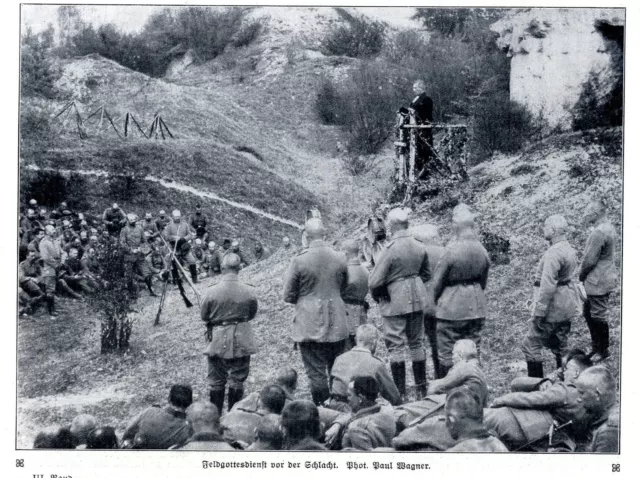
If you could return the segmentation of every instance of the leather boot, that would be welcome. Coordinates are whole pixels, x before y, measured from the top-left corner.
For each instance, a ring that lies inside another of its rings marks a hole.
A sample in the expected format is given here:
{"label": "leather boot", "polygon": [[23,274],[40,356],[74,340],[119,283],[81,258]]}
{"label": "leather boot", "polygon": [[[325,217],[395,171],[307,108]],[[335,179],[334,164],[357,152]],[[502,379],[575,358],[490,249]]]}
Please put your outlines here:
{"label": "leather boot", "polygon": [[229,388],[228,391],[228,398],[227,396],[228,404],[228,411],[232,410],[233,405],[242,399],[244,391],[243,388]]}
{"label": "leather boot", "polygon": [[222,410],[224,402],[225,393],[224,389],[220,390],[210,390],[210,402],[216,406],[220,415],[222,414]]}
{"label": "leather boot", "polygon": [[441,363],[439,364],[438,377],[440,379],[446,377],[446,376],[448,372],[451,368],[452,367]]}
{"label": "leather boot", "polygon": [[321,406],[324,402],[328,400],[330,396],[330,391],[327,386],[326,388],[314,389],[311,390],[312,398],[313,401],[316,406]]}
{"label": "leather boot", "polygon": [[527,362],[528,376],[531,377],[540,378],[544,378],[543,366],[543,362]]}
{"label": "leather boot", "polygon": [[57,317],[59,315],[58,314],[55,309],[55,301],[54,296],[47,296],[46,299],[49,315],[53,317]]}
{"label": "leather boot", "polygon": [[562,354],[557,354],[555,355],[556,361],[556,365],[557,369],[559,369],[563,368],[563,358]]}
{"label": "leather boot", "polygon": [[421,361],[412,361],[412,367],[416,392],[416,399],[419,400],[423,399],[426,395],[427,388],[426,371],[426,359]]}
{"label": "leather boot", "polygon": [[191,264],[190,263],[189,268],[191,275],[192,281],[194,284],[198,282],[198,278],[196,265],[195,264]]}
{"label": "leather boot", "polygon": [[61,280],[58,283],[61,288],[68,294],[74,298],[77,299],[82,299],[82,295],[79,294],[74,291],[65,281]]}
{"label": "leather boot", "polygon": [[149,291],[151,297],[157,297],[157,294],[153,291],[152,284],[152,278],[153,277],[149,276],[145,278],[145,283]]}
{"label": "leather boot", "polygon": [[391,362],[390,366],[393,380],[400,394],[403,398],[403,400],[406,395],[406,367],[404,362]]}

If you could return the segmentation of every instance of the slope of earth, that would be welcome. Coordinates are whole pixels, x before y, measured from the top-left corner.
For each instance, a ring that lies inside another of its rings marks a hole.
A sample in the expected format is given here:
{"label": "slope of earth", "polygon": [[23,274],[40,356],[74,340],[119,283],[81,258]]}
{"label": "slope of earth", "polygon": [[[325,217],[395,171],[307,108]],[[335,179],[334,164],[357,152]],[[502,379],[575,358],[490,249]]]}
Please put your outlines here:
{"label": "slope of earth", "polygon": [[[500,156],[471,170],[471,181],[462,188],[450,187],[414,209],[414,224],[428,222],[439,225],[444,239],[448,238],[452,206],[461,201],[469,203],[477,210],[479,227],[511,240],[510,264],[492,266],[487,293],[490,311],[483,335],[481,357],[493,397],[508,391],[510,380],[524,372],[523,356],[519,349],[526,332],[528,315],[524,303],[531,295],[533,274],[538,260],[547,246],[541,235],[542,222],[551,214],[563,214],[572,225],[568,238],[580,256],[588,233],[580,223],[581,214],[590,198],[597,195],[606,198],[611,208],[611,218],[617,230],[621,232],[622,180],[621,133],[618,129],[550,137],[517,156]],[[170,385],[177,382],[192,384],[197,398],[206,397],[205,366],[201,353],[204,333],[196,308],[185,309],[176,290],[171,290],[160,327],[152,327],[158,301],[145,295],[140,297],[130,351],[123,355],[99,355],[99,320],[82,304],[63,301],[68,313],[60,320],[51,322],[43,316],[20,320],[18,412],[18,447],[30,447],[36,430],[50,424],[67,424],[78,413],[93,413],[102,423],[114,425],[121,432],[130,418],[152,402],[164,402]],[[308,386],[300,359],[289,337],[293,308],[283,303],[281,297],[283,277],[294,250],[278,250],[268,259],[241,271],[241,279],[254,285],[259,299],[259,312],[254,324],[259,351],[252,359],[252,370],[247,383],[247,392],[259,390],[281,366],[293,366],[300,372],[300,397],[308,397]],[[613,292],[611,316],[612,344],[608,365],[617,376],[619,372],[620,316],[620,290]],[[579,317],[573,324],[569,345],[589,349],[588,331]],[[352,232],[330,239],[338,240],[359,234],[362,222],[353,220],[343,228]],[[380,327],[378,308],[373,306],[370,313],[372,321]],[[212,278],[197,286],[202,293],[219,278]],[[547,351],[545,370],[550,371],[555,360]],[[385,359],[386,349],[380,342],[377,354]],[[619,247],[617,261],[621,264]],[[37,358],[38,367],[31,366]]]}

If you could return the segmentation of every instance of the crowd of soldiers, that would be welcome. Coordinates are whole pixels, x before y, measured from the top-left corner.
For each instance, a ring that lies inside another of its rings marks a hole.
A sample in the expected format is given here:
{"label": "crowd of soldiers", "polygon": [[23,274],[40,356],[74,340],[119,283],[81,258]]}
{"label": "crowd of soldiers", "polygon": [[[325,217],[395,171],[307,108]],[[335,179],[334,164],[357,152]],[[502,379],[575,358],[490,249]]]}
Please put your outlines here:
{"label": "crowd of soldiers", "polygon": [[269,257],[269,250],[259,241],[255,241],[254,258],[250,259],[241,249],[238,240],[224,239],[220,245],[212,240],[211,225],[199,204],[187,220],[176,208],[169,217],[163,209],[155,219],[149,211],[141,221],[134,213],[126,214],[116,202],[100,215],[72,211],[66,202],[50,212],[39,206],[34,198],[24,206],[19,223],[19,302],[21,315],[33,315],[42,303],[46,304],[49,316],[54,319],[57,315],[55,297],[62,294],[80,301],[105,285],[101,261],[109,248],[116,246],[123,250],[124,276],[129,291],[137,297],[139,284],[145,284],[151,296],[157,296],[152,286],[157,280],[180,282],[181,276],[174,264],[179,263],[185,274],[189,273],[192,282],[197,282],[201,277],[219,275],[221,259],[229,252],[233,252],[240,257],[242,266]]}
{"label": "crowd of soldiers", "polygon": [[[279,369],[262,390],[244,396],[244,384],[250,373],[251,356],[259,352],[251,324],[260,306],[254,288],[238,280],[243,258],[230,251],[220,262],[222,280],[207,290],[200,310],[206,329],[207,382],[210,396],[194,403],[190,385],[173,385],[166,406],[152,406],[133,419],[121,438],[115,437],[108,443],[127,448],[222,450],[435,450],[461,452],[562,451],[618,452],[619,414],[617,383],[607,365],[609,354],[608,298],[616,286],[615,255],[616,236],[603,202],[595,199],[584,211],[585,226],[592,226],[581,263],[566,237],[567,221],[560,215],[549,216],[543,226],[544,237],[549,243],[532,282],[535,292],[530,308],[529,329],[521,347],[527,362],[527,376],[513,377],[510,393],[491,400],[485,371],[478,357],[488,308],[485,292],[489,279],[490,259],[475,231],[475,214],[463,203],[453,209],[451,241],[442,247],[436,226],[427,225],[411,228],[406,209],[392,209],[387,216],[388,237],[368,268],[362,261],[359,241],[345,240],[338,251],[328,243],[322,219],[314,216],[305,222],[306,244],[293,258],[283,282],[283,301],[295,306],[291,337],[301,357],[313,400],[296,398],[298,372],[291,368]],[[583,315],[591,334],[592,350],[567,349],[571,323]],[[35,442],[51,445],[60,435],[71,436],[68,428],[45,431]],[[546,347],[555,355],[554,368],[544,375],[543,351]],[[386,348],[390,365],[374,355],[381,335]],[[382,326],[371,321],[369,297],[378,305]],[[414,387],[407,386],[405,351],[410,359]],[[426,337],[433,363],[433,379],[428,381]]]}

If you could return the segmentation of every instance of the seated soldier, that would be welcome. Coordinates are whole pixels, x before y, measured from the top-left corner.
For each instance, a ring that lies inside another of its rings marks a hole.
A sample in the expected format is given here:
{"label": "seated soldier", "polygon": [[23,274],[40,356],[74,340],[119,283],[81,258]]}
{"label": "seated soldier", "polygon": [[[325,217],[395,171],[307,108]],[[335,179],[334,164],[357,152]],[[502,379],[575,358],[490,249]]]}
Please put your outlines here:
{"label": "seated soldier", "polygon": [[118,449],[119,445],[117,436],[113,427],[108,426],[104,427],[100,427],[96,428],[89,433],[87,440],[86,449],[106,450],[109,449]]}
{"label": "seated soldier", "polygon": [[446,451],[451,452],[508,452],[506,446],[497,438],[489,433],[483,423],[483,407],[480,399],[474,391],[465,387],[458,387],[448,394],[445,407],[446,419],[446,426],[451,436],[457,443]]}
{"label": "seated soldier", "polygon": [[255,437],[253,443],[246,449],[253,451],[265,451],[282,450],[283,447],[284,437],[281,427],[281,416],[270,414],[261,418],[255,430]]}
{"label": "seated soldier", "polygon": [[324,407],[343,412],[349,412],[348,395],[347,385],[357,376],[369,376],[376,379],[381,396],[394,405],[401,404],[401,398],[398,390],[384,362],[373,355],[377,346],[379,333],[372,324],[363,324],[356,329],[356,346],[349,351],[344,353],[337,357],[331,370],[331,397],[325,402]]}
{"label": "seated soldier", "polygon": [[[555,433],[552,445],[555,450],[567,449],[571,451],[575,450],[574,438],[579,438],[584,434],[585,420],[585,410],[579,399],[579,394],[575,382],[582,372],[591,367],[591,362],[583,352],[580,356],[574,352],[566,362],[563,372],[563,380],[544,387],[540,390],[525,392],[512,392],[496,399],[485,413],[485,425],[513,450],[525,446],[532,450],[547,449],[546,443],[542,443],[554,421],[560,425],[572,424],[564,428],[564,433]],[[542,440],[536,444],[536,439]]]}
{"label": "seated soldier", "polygon": [[87,440],[89,433],[93,431],[97,426],[97,422],[94,416],[86,414],[80,414],[73,419],[70,427],[70,431],[74,440],[75,449],[83,449],[87,447]]}
{"label": "seated soldier", "polygon": [[33,313],[38,304],[44,299],[44,293],[41,287],[41,281],[42,269],[39,262],[39,258],[37,252],[29,250],[26,258],[19,266],[19,286],[28,295],[26,313]]}
{"label": "seated soldier", "polygon": [[349,403],[352,413],[341,415],[335,422],[331,429],[327,431],[327,439],[334,442],[338,440],[331,440],[337,427],[344,431],[341,440],[341,449],[368,451],[379,447],[390,447],[396,431],[395,421],[392,407],[386,404],[380,404],[376,402],[379,391],[378,383],[375,378],[368,376],[358,376],[349,385]]}
{"label": "seated soldier", "polygon": [[[69,287],[72,291],[79,290],[88,294],[95,292],[89,285],[84,274],[84,268],[78,257],[78,250],[74,247],[70,247],[66,261],[62,264],[59,279],[59,283],[61,282],[65,283],[67,287],[62,286],[66,291]],[[81,298],[83,296],[77,297],[80,294],[71,294],[77,298]]]}
{"label": "seated soldier", "polygon": [[192,390],[190,386],[182,385],[173,385],[170,390],[168,404],[163,407],[155,405],[143,411],[129,423],[123,435],[123,448],[154,449],[167,449],[173,446],[182,446],[192,434],[192,429],[187,420],[185,410],[192,404]]}
{"label": "seated soldier", "polygon": [[263,260],[269,257],[270,255],[270,251],[266,248],[265,248],[261,242],[262,241],[256,241],[254,248],[254,255],[256,259],[256,262]]}
{"label": "seated soldier", "polygon": [[399,431],[409,427],[414,426],[427,417],[435,417],[441,415],[444,407],[444,394],[456,387],[463,386],[470,388],[479,396],[483,404],[486,404],[488,393],[486,378],[479,364],[477,357],[477,346],[472,340],[462,339],[455,343],[452,352],[453,365],[444,378],[432,381],[428,386],[427,395],[424,399],[402,405],[395,408],[396,423]]}
{"label": "seated soldier", "polygon": [[204,265],[208,276],[211,277],[215,275],[220,273],[220,257],[219,252],[214,241],[210,241],[207,246],[207,249],[205,254]]}
{"label": "seated soldier", "polygon": [[578,378],[575,383],[581,401],[589,418],[591,434],[591,440],[586,451],[596,453],[619,453],[619,405],[617,399],[617,389],[615,380],[609,371],[605,366],[599,365],[585,370]]}
{"label": "seated soldier", "polygon": [[222,433],[224,438],[231,442],[240,442],[249,445],[253,442],[255,430],[258,423],[262,417],[271,414],[280,415],[285,405],[286,396],[282,388],[277,385],[267,385],[260,393],[258,410],[245,409],[241,407],[234,406],[231,411],[222,417],[221,424]]}
{"label": "seated soldier", "polygon": [[218,410],[216,406],[209,402],[195,402],[187,408],[186,412],[187,418],[193,429],[194,433],[183,446],[179,447],[182,450],[198,450],[202,451],[217,450],[235,450],[220,434],[220,419]]}
{"label": "seated soldier", "polygon": [[[273,378],[270,382],[280,387],[285,392],[285,405],[294,400],[295,400],[295,393],[297,386],[298,375],[295,369],[289,367],[285,367],[278,370]],[[260,392],[252,392],[233,405],[232,410],[239,408],[254,412],[260,409]]]}
{"label": "seated soldier", "polygon": [[306,400],[297,400],[286,405],[282,412],[282,426],[285,439],[284,450],[327,451],[327,449],[317,440],[320,438],[320,421],[318,409],[313,402]]}

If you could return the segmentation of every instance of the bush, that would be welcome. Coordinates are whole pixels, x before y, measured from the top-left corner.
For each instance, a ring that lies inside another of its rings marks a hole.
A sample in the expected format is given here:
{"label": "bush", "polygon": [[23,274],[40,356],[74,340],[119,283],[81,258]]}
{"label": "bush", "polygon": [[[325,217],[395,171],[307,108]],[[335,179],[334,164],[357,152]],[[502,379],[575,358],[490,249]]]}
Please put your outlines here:
{"label": "bush", "polygon": [[125,150],[115,150],[112,159],[108,165],[107,170],[109,174],[109,182],[110,192],[113,197],[121,198],[127,200],[131,199],[142,192],[141,188],[145,181],[145,177],[150,174],[150,168],[140,160],[137,156],[128,154]]}
{"label": "bush", "polygon": [[314,104],[316,113],[323,124],[332,125],[337,125],[344,124],[346,120],[344,106],[342,102],[342,98],[334,82],[326,77],[322,77],[319,83]]}
{"label": "bush", "polygon": [[360,156],[355,156],[347,155],[340,158],[343,166],[348,173],[353,176],[358,176],[363,174],[370,170],[373,164],[372,165],[372,161]]}
{"label": "bush", "polygon": [[489,155],[496,151],[507,153],[513,153],[519,151],[534,132],[533,118],[526,108],[516,103],[510,101],[508,95],[502,94],[495,94],[478,103],[475,109],[472,140],[480,154]]}
{"label": "bush", "polygon": [[21,106],[20,121],[20,138],[23,142],[24,140],[35,141],[46,141],[50,139],[53,133],[50,122],[45,112],[38,113],[36,110]]}
{"label": "bush", "polygon": [[262,25],[259,22],[255,21],[249,24],[248,24],[243,27],[233,36],[232,43],[234,47],[238,48],[247,46],[254,42],[258,37],[262,29]]}
{"label": "bush", "polygon": [[345,56],[356,58],[369,58],[379,54],[384,44],[386,27],[383,23],[375,21],[371,21],[361,17],[356,17],[349,14],[344,9],[336,9],[345,21],[346,24],[334,27],[331,29],[321,43],[321,48],[325,54]]}
{"label": "bush", "polygon": [[54,84],[61,74],[53,66],[47,52],[50,47],[50,41],[47,36],[40,34],[35,34],[28,28],[21,39],[20,64],[20,79],[21,95],[28,96],[42,96],[48,98],[53,98],[56,94],[56,90]]}
{"label": "bush", "polygon": [[98,257],[98,264],[101,270],[101,279],[103,283],[92,295],[88,296],[88,304],[101,318],[101,353],[120,351],[128,349],[133,326],[133,319],[130,315],[133,311],[132,306],[135,301],[135,295],[128,291],[125,274],[124,250],[116,245],[109,243],[106,248]]}
{"label": "bush", "polygon": [[20,178],[20,191],[22,203],[26,203],[30,199],[36,199],[39,204],[50,209],[58,207],[61,202],[65,201],[74,209],[87,209],[87,183],[85,178],[77,174],[73,174],[66,176],[58,171],[43,170],[37,171],[21,169]]}

